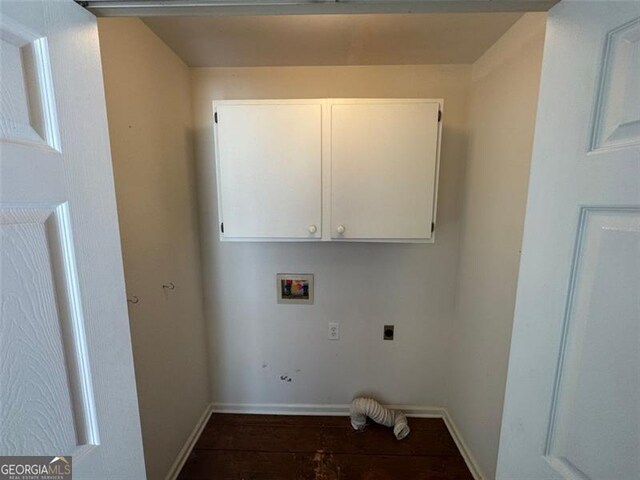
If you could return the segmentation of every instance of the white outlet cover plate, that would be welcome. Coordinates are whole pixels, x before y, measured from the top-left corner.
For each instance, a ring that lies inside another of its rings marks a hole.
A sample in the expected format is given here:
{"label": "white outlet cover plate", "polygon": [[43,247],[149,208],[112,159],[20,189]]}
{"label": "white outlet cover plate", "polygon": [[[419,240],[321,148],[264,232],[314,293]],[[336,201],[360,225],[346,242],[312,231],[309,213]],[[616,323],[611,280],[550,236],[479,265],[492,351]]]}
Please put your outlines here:
{"label": "white outlet cover plate", "polygon": [[328,325],[328,338],[331,340],[339,340],[340,336],[340,327],[339,323],[331,322]]}

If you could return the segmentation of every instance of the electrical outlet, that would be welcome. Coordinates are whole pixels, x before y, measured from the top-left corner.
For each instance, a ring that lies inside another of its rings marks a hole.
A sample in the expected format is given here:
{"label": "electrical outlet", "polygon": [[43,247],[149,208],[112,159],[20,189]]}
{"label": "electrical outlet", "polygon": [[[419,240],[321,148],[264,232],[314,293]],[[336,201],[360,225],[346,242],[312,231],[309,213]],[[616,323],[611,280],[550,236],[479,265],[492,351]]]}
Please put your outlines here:
{"label": "electrical outlet", "polygon": [[383,340],[393,340],[394,338],[394,325],[384,325],[383,334]]}
{"label": "electrical outlet", "polygon": [[328,324],[328,339],[333,340],[339,340],[340,336],[340,328],[339,323],[334,323],[332,322]]}

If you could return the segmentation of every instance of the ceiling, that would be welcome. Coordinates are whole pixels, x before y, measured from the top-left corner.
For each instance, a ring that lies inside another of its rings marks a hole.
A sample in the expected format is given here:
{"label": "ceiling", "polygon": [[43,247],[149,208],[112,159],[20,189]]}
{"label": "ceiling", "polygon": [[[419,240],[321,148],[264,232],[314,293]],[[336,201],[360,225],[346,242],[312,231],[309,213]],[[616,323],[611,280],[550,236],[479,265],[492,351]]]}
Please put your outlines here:
{"label": "ceiling", "polygon": [[323,15],[148,17],[141,18],[162,40],[191,67],[248,66],[376,65],[429,64],[467,64],[476,61],[523,13],[448,13],[444,14],[395,14]]}

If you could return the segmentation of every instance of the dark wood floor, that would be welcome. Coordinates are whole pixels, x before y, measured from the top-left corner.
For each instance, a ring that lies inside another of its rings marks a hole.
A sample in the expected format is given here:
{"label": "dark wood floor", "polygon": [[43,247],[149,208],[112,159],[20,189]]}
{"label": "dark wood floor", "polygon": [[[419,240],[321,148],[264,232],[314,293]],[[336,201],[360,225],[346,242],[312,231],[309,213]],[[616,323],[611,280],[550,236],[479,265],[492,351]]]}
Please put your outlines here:
{"label": "dark wood floor", "polygon": [[354,432],[347,417],[292,416],[213,414],[179,476],[180,480],[210,479],[221,480],[254,480],[259,479],[294,480],[473,480],[470,473],[443,421],[436,418],[409,418],[411,434],[402,441],[396,440],[391,429],[375,425],[367,426],[364,432]]}

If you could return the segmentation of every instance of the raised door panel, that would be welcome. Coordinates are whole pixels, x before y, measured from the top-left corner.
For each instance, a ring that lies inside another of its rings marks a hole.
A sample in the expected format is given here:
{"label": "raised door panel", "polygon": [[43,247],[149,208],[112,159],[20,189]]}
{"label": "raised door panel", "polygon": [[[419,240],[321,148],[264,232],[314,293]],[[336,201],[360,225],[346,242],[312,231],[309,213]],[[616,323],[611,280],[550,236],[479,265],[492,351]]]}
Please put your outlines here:
{"label": "raised door panel", "polygon": [[551,463],[570,478],[591,479],[617,478],[622,479],[640,478],[640,322],[640,210],[636,208],[615,208],[607,209],[589,208],[584,210],[580,220],[578,253],[576,257],[570,290],[571,301],[564,322],[564,332],[557,370],[558,380],[552,406],[547,455]]}
{"label": "raised door panel", "polygon": [[428,240],[432,238],[432,225],[435,203],[438,156],[440,103],[436,101],[335,101],[331,106],[331,235],[332,239],[387,240]]}
{"label": "raised door panel", "polygon": [[2,76],[2,84],[0,88],[0,140],[29,144],[42,145],[59,150],[59,138],[47,38],[22,23],[13,20],[7,16],[0,16],[0,57]]}
{"label": "raised door panel", "polygon": [[640,17],[609,32],[606,39],[605,51],[597,100],[596,120],[592,136],[592,151],[640,145]]}
{"label": "raised door panel", "polygon": [[220,220],[223,224],[221,239],[283,239],[312,240],[321,238],[322,195],[321,190],[322,151],[321,147],[322,105],[320,101],[310,101],[303,103],[220,103],[214,106],[217,118],[216,129],[217,164]]}
{"label": "raised door panel", "polygon": [[67,203],[56,206],[38,208],[4,207],[0,210],[1,276],[2,292],[0,306],[0,374],[3,384],[0,394],[0,422],[3,427],[0,436],[0,452],[5,455],[73,455],[76,460],[99,442],[94,400],[84,329],[84,324],[68,215]]}

